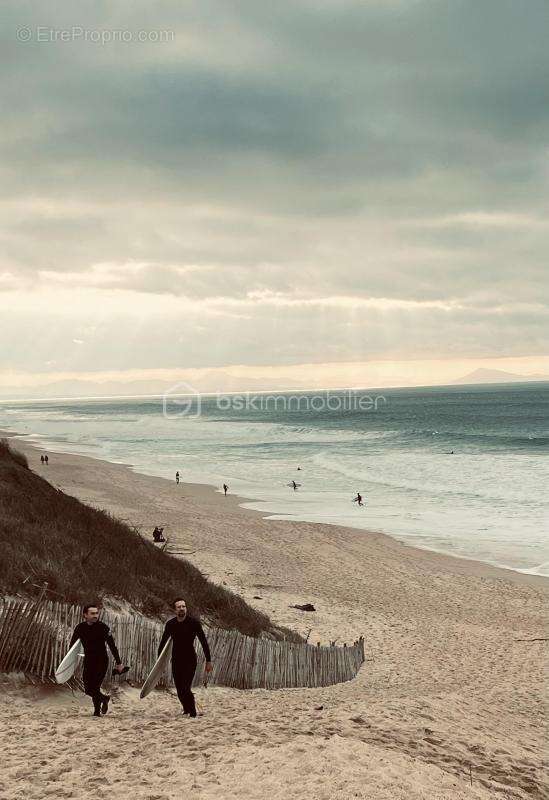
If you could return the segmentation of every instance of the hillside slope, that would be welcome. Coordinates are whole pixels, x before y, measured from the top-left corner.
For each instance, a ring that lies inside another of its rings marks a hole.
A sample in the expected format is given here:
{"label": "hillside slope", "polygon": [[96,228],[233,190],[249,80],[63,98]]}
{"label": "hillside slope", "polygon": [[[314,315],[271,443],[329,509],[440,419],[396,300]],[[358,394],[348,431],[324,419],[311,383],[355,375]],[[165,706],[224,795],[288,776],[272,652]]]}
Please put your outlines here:
{"label": "hillside slope", "polygon": [[237,595],[209,581],[190,562],[165,554],[126,525],[104,512],[90,507],[57,489],[29,469],[25,456],[12,449],[6,441],[0,441],[0,593],[29,592],[29,583],[40,585],[46,580],[53,597],[76,603],[108,597],[121,598],[147,615],[160,615],[174,596],[184,595],[192,609],[217,626],[236,629],[248,635],[257,636],[265,632],[277,638],[300,640],[298,634],[275,626],[266,615],[251,608]]}

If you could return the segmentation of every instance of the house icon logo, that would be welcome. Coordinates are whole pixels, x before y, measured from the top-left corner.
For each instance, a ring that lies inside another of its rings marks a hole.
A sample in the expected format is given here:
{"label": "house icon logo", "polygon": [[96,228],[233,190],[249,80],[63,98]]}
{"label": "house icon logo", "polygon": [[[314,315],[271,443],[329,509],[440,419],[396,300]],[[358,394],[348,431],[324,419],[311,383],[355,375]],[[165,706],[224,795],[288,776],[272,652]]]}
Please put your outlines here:
{"label": "house icon logo", "polygon": [[168,419],[182,417],[197,418],[201,416],[201,396],[197,389],[189,383],[183,381],[175,384],[164,392],[162,397],[163,405],[163,416]]}

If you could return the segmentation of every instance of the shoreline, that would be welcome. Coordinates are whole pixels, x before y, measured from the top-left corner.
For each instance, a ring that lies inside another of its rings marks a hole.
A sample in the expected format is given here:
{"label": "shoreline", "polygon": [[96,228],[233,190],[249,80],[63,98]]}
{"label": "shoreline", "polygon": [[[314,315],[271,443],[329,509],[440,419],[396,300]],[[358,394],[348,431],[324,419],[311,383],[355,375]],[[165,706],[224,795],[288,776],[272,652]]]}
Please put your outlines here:
{"label": "shoreline", "polygon": [[[16,433],[14,446],[28,455],[30,468],[60,489],[151,534],[154,525],[165,526],[171,547],[216,583],[226,586],[279,624],[295,630],[312,643],[348,643],[364,635],[366,660],[354,680],[323,688],[276,690],[197,689],[197,700],[206,715],[189,728],[177,714],[177,700],[164,692],[149,703],[140,702],[135,688],[118,692],[108,718],[100,725],[112,768],[101,774],[104,791],[117,798],[131,786],[136,798],[160,797],[171,800],[196,778],[192,764],[183,774],[180,757],[174,764],[169,795],[160,776],[167,755],[166,736],[198,760],[203,800],[218,797],[237,800],[245,797],[344,800],[353,797],[387,800],[488,800],[496,794],[518,800],[546,797],[547,783],[543,770],[547,718],[542,698],[546,685],[548,579],[527,575],[406,545],[385,534],[323,524],[265,519],[260,511],[241,508],[239,496],[225,496],[204,484],[181,484],[131,471],[131,467],[83,456],[50,451],[49,467],[40,466],[40,449]],[[54,746],[57,770],[73,775],[74,795],[96,796],[86,763],[74,773],[73,751],[84,752],[94,762],[96,745],[87,728],[89,709],[83,696],[60,695],[40,701],[34,691],[0,687],[5,702],[0,707],[0,734],[9,742],[31,741],[24,755],[37,765],[35,791],[24,795],[32,800],[59,793],[57,777],[40,755]],[[141,746],[156,766],[152,778],[119,743],[121,736]],[[18,785],[20,770],[26,768],[15,745],[6,755],[13,765],[1,789]],[[302,612],[293,606],[312,602],[315,612]],[[122,785],[112,775],[124,775]]]}
{"label": "shoreline", "polygon": [[[270,513],[266,516],[264,512],[256,508],[244,507],[248,503],[259,504],[263,501],[232,492],[225,498],[214,484],[180,481],[179,486],[192,492],[206,503],[211,502],[213,497],[218,496],[223,498],[223,502],[237,508],[243,515],[262,519],[266,522],[275,522],[284,524],[334,528],[367,537],[381,537],[405,549],[466,563],[471,565],[471,569],[476,576],[482,574],[486,577],[509,579],[516,582],[549,587],[549,576],[534,573],[502,565],[495,565],[467,556],[454,554],[406,542],[388,533],[374,530],[350,527],[338,523],[320,522],[312,522],[304,520],[284,519]],[[15,440],[23,450],[29,449],[39,455],[44,452],[54,453],[64,459],[80,459],[89,460],[115,468],[128,471],[132,474],[153,481],[161,481],[167,486],[175,485],[175,482],[167,478],[140,471],[133,465],[122,462],[112,461],[101,457],[68,452],[62,449],[53,450],[38,442],[26,440],[35,434],[22,433],[0,428],[0,438]]]}

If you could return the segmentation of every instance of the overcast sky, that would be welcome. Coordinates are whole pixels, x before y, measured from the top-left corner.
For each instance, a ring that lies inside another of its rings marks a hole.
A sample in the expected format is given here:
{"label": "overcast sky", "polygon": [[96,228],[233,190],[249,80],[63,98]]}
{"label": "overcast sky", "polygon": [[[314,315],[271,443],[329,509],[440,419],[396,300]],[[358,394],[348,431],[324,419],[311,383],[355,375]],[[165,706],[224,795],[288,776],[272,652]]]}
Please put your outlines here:
{"label": "overcast sky", "polygon": [[435,383],[470,367],[514,364],[530,373],[547,368],[548,310],[549,3],[545,0],[363,0],[146,2],[58,2],[54,4],[3,2],[2,81],[0,275],[2,380],[9,385],[40,383],[65,377],[147,377],[202,369],[241,370],[252,379],[299,376],[302,364],[322,365],[323,380],[340,382],[340,364],[358,363],[367,384],[369,364],[390,363],[396,384],[418,363],[417,382],[430,373]]}

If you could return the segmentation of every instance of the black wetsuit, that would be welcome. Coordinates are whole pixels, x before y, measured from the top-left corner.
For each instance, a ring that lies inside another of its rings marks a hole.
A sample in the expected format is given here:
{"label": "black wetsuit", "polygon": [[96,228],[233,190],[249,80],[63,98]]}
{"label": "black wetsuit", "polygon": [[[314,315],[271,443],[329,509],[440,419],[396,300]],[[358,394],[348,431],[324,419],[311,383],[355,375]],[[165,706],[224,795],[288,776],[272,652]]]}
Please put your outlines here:
{"label": "black wetsuit", "polygon": [[200,622],[192,617],[186,616],[183,622],[173,618],[166,623],[158,651],[159,655],[169,638],[173,639],[172,662],[172,672],[179,699],[185,712],[192,716],[196,716],[196,709],[194,696],[191,690],[193,680],[197,664],[197,659],[194,644],[195,636],[200,640],[207,663],[211,660],[210,652],[207,640]]}
{"label": "black wetsuit", "polygon": [[104,679],[108,666],[108,657],[106,648],[108,644],[116,664],[122,663],[113,638],[107,625],[102,622],[98,621],[93,623],[82,622],[75,628],[70,645],[71,646],[80,638],[84,649],[83,681],[85,693],[92,698],[96,715],[100,712],[101,704],[107,697],[101,693],[101,685]]}

